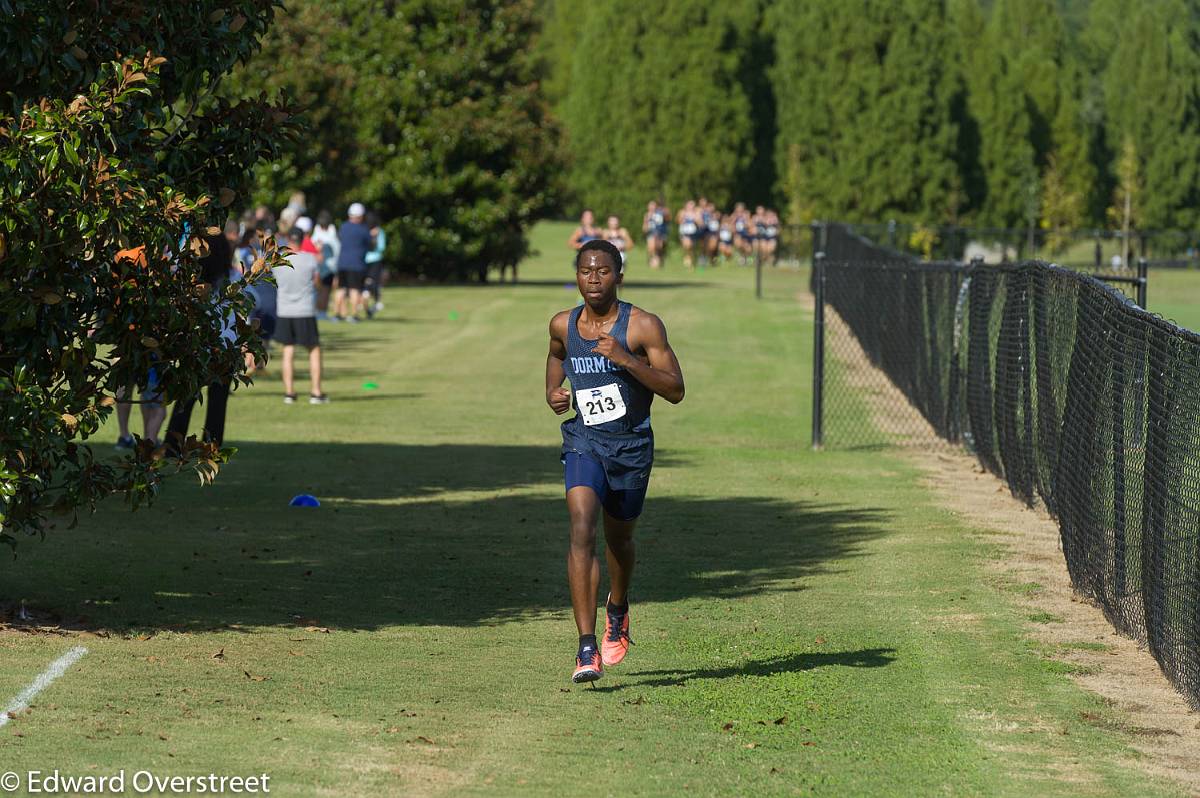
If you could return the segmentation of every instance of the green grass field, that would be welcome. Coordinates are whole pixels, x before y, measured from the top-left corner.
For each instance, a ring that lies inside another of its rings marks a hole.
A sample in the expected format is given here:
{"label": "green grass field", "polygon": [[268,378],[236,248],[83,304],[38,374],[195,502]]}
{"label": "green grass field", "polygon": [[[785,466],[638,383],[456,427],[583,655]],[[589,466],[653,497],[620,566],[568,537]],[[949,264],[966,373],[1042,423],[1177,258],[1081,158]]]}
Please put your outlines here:
{"label": "green grass field", "polygon": [[[765,300],[753,300],[753,270],[727,267],[686,274],[676,260],[654,275],[634,253],[624,297],[663,316],[684,369],[689,393],[681,406],[654,405],[659,456],[638,537],[631,656],[591,689],[568,683],[576,643],[565,586],[565,522],[556,419],[542,399],[549,316],[576,303],[561,223],[534,231],[540,253],[522,266],[520,286],[392,288],[381,320],[351,328],[326,326],[329,406],[285,406],[274,374],[231,397],[228,441],[242,450],[211,488],[179,476],[151,509],[128,514],[115,499],[77,528],[22,543],[17,561],[4,563],[0,595],[93,631],[60,636],[0,631],[0,701],[6,702],[71,645],[90,652],[0,732],[0,771],[53,770],[82,775],[148,768],[161,775],[269,773],[275,795],[1072,795],[1174,795],[1179,791],[1131,767],[1130,737],[1087,719],[1112,712],[1069,680],[1069,667],[1035,644],[1018,592],[987,568],[999,551],[995,536],[970,528],[934,500],[912,468],[892,453],[810,451],[811,315],[798,300],[806,274],[782,269],[768,274]],[[322,498],[320,510],[288,509],[288,499],[304,491]],[[1150,289],[1167,306],[1166,278]]]}

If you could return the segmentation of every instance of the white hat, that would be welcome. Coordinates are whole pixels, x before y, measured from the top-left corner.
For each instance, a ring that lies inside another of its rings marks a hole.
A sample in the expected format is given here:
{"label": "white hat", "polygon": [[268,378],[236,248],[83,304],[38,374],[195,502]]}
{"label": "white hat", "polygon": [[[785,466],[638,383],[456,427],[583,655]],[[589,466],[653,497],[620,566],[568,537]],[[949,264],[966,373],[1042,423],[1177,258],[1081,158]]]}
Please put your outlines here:
{"label": "white hat", "polygon": [[361,217],[365,215],[365,208],[363,204],[356,201],[355,203],[351,204],[348,210],[348,217]]}
{"label": "white hat", "polygon": [[301,216],[295,220],[294,226],[298,228],[306,234],[311,232],[313,228],[313,222],[311,218],[306,216]]}

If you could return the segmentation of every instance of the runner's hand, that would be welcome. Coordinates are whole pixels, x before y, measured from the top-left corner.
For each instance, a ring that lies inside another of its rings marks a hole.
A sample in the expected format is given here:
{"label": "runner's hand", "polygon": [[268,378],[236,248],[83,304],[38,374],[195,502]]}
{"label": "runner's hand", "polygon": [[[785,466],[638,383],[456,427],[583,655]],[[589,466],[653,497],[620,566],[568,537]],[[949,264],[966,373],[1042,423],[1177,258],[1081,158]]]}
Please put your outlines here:
{"label": "runner's hand", "polygon": [[630,363],[632,358],[629,352],[614,338],[610,334],[600,333],[598,342],[593,349],[593,353],[605,357],[619,367],[625,367]]}
{"label": "runner's hand", "polygon": [[571,406],[571,395],[569,390],[565,388],[559,387],[550,390],[547,394],[547,403],[556,414],[561,415],[567,412]]}

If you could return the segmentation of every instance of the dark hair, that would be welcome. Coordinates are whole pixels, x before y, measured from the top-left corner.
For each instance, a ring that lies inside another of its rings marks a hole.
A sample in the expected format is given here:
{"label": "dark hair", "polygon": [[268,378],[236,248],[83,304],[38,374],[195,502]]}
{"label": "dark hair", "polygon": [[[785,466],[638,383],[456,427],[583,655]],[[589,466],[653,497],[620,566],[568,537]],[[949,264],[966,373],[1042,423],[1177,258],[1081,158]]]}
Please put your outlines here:
{"label": "dark hair", "polygon": [[295,242],[302,242],[306,233],[297,226],[293,225],[287,232],[287,240]]}
{"label": "dark hair", "polygon": [[205,234],[204,239],[208,246],[210,252],[199,260],[203,282],[216,286],[222,285],[228,278],[232,262],[232,248],[224,235],[209,236]]}
{"label": "dark hair", "polygon": [[317,223],[324,227],[330,225],[332,222],[332,216],[328,210],[321,210],[317,217]]}
{"label": "dark hair", "polygon": [[615,245],[608,241],[603,239],[594,239],[583,244],[577,252],[575,259],[575,268],[578,269],[581,258],[584,253],[590,251],[600,251],[608,255],[612,262],[614,268],[620,271],[623,267],[623,262],[620,251]]}

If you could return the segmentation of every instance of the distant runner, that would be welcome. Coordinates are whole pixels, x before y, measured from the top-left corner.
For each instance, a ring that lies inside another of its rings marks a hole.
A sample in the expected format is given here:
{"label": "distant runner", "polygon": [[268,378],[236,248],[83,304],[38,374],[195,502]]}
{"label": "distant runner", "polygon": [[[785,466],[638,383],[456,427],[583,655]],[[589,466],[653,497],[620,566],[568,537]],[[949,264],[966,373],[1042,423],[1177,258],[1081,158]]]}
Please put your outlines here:
{"label": "distant runner", "polygon": [[580,224],[572,233],[568,241],[568,247],[577,252],[585,244],[600,237],[601,232],[594,222],[594,213],[589,209],[585,209],[581,215]]}
{"label": "distant runner", "polygon": [[669,210],[663,205],[656,201],[652,200],[648,204],[646,213],[643,220],[643,230],[646,240],[650,269],[656,269],[661,268],[667,245],[668,233]]}
{"label": "distant runner", "polygon": [[[650,422],[650,406],[655,393],[673,404],[682,401],[685,389],[681,370],[659,317],[617,299],[617,287],[622,280],[620,251],[608,241],[596,240],[583,245],[576,256],[576,280],[584,304],[556,314],[550,322],[550,344],[546,367],[546,402],[559,416],[574,407],[577,415],[562,424],[562,454],[570,529],[568,578],[579,641],[573,682],[588,682],[601,678],[604,666],[621,663],[630,645],[628,589],[635,562],[633,531],[644,502],[653,459],[654,442]],[[595,631],[600,570],[595,548],[597,523],[602,511],[610,583],[603,640],[598,649]],[[563,387],[564,379],[570,379],[571,390]]]}
{"label": "distant runner", "polygon": [[610,215],[607,219],[605,228],[603,232],[603,238],[617,248],[621,255],[621,271],[623,271],[628,252],[633,248],[634,244],[633,240],[627,229],[621,226],[619,218],[615,215]]}

